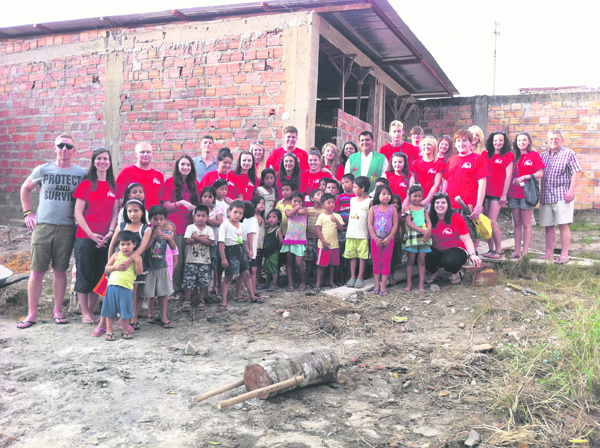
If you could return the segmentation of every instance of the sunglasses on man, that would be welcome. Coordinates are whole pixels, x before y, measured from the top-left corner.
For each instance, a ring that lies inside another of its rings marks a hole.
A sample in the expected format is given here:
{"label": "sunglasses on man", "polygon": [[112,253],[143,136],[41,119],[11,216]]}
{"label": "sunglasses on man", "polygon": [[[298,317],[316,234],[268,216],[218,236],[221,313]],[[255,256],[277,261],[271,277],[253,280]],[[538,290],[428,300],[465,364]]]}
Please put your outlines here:
{"label": "sunglasses on man", "polygon": [[60,148],[58,149],[63,149],[66,145],[66,147],[68,150],[72,150],[74,147],[74,145],[65,143],[58,143],[60,144],[56,144],[56,147]]}

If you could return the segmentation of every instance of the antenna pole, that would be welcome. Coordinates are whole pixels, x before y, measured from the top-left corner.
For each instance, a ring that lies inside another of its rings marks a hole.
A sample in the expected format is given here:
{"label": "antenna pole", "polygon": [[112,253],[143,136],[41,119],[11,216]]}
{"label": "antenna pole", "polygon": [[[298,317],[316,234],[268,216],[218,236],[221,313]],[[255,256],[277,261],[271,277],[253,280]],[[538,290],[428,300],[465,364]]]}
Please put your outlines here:
{"label": "antenna pole", "polygon": [[494,61],[493,74],[493,95],[495,95],[496,79],[496,70],[497,48],[497,38],[500,34],[501,33],[497,30],[500,24],[497,22],[495,22],[494,35],[494,50],[493,57]]}

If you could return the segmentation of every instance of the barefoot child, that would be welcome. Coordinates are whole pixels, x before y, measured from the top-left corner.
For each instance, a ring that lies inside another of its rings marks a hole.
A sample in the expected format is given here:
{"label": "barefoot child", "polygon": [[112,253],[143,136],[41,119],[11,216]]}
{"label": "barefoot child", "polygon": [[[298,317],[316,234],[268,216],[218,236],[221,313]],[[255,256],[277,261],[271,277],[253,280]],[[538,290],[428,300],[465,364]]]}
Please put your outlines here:
{"label": "barefoot child", "polygon": [[419,268],[419,293],[425,293],[424,285],[425,279],[425,254],[431,252],[431,243],[430,239],[431,233],[431,223],[427,209],[421,205],[423,197],[423,190],[421,186],[415,183],[409,189],[409,203],[405,210],[406,227],[408,227],[404,249],[408,252],[407,273],[407,284],[403,291],[410,292],[412,285],[412,271],[415,260],[418,254],[417,260]]}
{"label": "barefoot child", "polygon": [[[143,271],[142,261],[140,256],[134,253],[137,237],[135,233],[130,231],[123,231],[116,237],[119,245],[119,252],[112,254],[106,267],[106,272],[111,274],[108,280],[108,286],[101,312],[101,316],[106,319],[107,331],[105,338],[108,341],[115,341],[113,324],[118,312],[120,314],[123,327],[129,329],[129,321],[133,316],[132,298],[133,296],[133,286],[136,275],[140,275]],[[122,333],[123,339],[132,339],[134,333],[126,330]],[[131,262],[127,268],[125,261],[131,258]]]}
{"label": "barefoot child", "polygon": [[251,257],[242,255],[244,250],[248,256],[249,252],[247,245],[243,242],[247,239],[243,224],[240,222],[243,217],[244,211],[244,202],[237,200],[233,200],[229,207],[229,219],[222,224],[219,229],[218,242],[222,268],[219,272],[219,274],[224,271],[224,276],[222,284],[222,301],[218,308],[223,311],[228,311],[227,300],[227,296],[229,288],[234,276],[240,275],[247,286],[252,301],[256,301],[257,299],[249,282],[250,279],[248,259]]}
{"label": "barefoot child", "polygon": [[282,216],[279,210],[273,209],[267,216],[267,221],[269,226],[266,231],[264,244],[263,247],[264,266],[267,274],[266,285],[269,285],[268,290],[272,292],[278,290],[277,283],[279,271],[279,257],[280,247],[283,242],[283,236],[280,227]]}
{"label": "barefoot child", "polygon": [[389,276],[394,243],[394,236],[397,230],[398,222],[398,215],[395,208],[390,205],[392,197],[391,189],[386,185],[380,185],[375,191],[372,206],[369,211],[368,224],[371,237],[371,246],[375,287],[372,293],[384,296],[388,294],[386,289],[388,276]]}
{"label": "barefoot child", "polygon": [[185,293],[185,298],[183,311],[191,311],[191,296],[193,291],[199,302],[198,309],[203,310],[206,308],[204,300],[208,292],[211,280],[211,258],[210,249],[214,240],[214,233],[212,229],[206,225],[209,215],[209,210],[207,206],[203,205],[199,205],[196,209],[193,217],[194,223],[188,226],[184,235],[185,243],[189,245],[184,269],[183,286]]}
{"label": "barefoot child", "polygon": [[290,197],[292,208],[285,210],[288,226],[280,253],[287,253],[287,262],[288,292],[295,291],[293,282],[295,271],[298,271],[300,278],[300,284],[298,288],[299,291],[304,291],[306,287],[305,271],[303,261],[304,254],[306,250],[306,229],[307,221],[306,210],[303,206],[303,194],[299,192],[294,192]]}
{"label": "barefoot child", "polygon": [[338,231],[343,229],[344,225],[341,216],[334,212],[335,204],[335,197],[329,193],[325,193],[321,198],[324,211],[318,218],[316,223],[317,233],[319,238],[318,247],[318,254],[316,263],[318,267],[317,274],[317,281],[314,291],[321,291],[321,282],[326,267],[329,267],[329,275],[330,285],[333,285],[335,267],[339,265],[339,252]]}
{"label": "barefoot child", "polygon": [[148,244],[148,248],[144,253],[145,265],[148,270],[145,282],[139,289],[136,310],[136,316],[142,306],[143,298],[147,298],[149,303],[157,296],[161,312],[161,318],[160,323],[163,328],[173,328],[173,323],[167,320],[167,299],[173,292],[173,287],[169,276],[166,258],[166,249],[168,245],[174,251],[176,246],[172,235],[164,231],[163,228],[167,213],[165,207],[160,205],[155,205],[150,208],[148,212],[152,228],[152,233]]}
{"label": "barefoot child", "polygon": [[[370,189],[370,182],[366,176],[358,176],[353,183],[355,197],[351,198],[346,244],[344,258],[350,260],[350,278],[346,284],[348,287],[362,288],[364,285],[364,272],[366,264],[366,260],[369,259],[369,234],[368,219],[371,202],[371,198],[368,193]],[[355,278],[356,272],[357,259],[359,259],[359,269],[358,276]]]}

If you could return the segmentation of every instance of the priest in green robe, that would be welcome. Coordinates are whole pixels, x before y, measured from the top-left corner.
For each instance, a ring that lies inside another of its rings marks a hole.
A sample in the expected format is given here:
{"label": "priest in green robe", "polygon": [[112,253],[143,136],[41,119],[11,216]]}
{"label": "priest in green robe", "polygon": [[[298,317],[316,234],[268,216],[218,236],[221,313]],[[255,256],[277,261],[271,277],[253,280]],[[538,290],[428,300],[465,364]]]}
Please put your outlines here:
{"label": "priest in green robe", "polygon": [[365,176],[371,181],[371,186],[369,193],[373,191],[376,179],[383,176],[388,166],[388,159],[382,154],[373,150],[374,144],[373,134],[368,131],[363,131],[359,136],[359,145],[360,151],[351,155],[347,161],[345,167],[345,173],[353,174],[355,178],[361,176]]}

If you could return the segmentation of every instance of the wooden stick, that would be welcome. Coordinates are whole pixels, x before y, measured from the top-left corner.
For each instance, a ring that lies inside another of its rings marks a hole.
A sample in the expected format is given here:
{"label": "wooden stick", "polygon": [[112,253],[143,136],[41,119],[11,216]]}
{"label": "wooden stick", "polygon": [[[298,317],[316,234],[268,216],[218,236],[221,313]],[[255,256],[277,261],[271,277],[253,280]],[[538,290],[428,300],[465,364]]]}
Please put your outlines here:
{"label": "wooden stick", "polygon": [[211,397],[244,385],[244,379],[239,380],[230,384],[214,390],[210,391],[198,396],[194,397],[195,404],[197,403]]}
{"label": "wooden stick", "polygon": [[304,376],[299,376],[294,378],[269,386],[263,388],[257,389],[253,391],[218,403],[218,409],[221,410],[231,406],[235,404],[243,402],[256,397],[262,393],[266,392],[270,392],[283,389],[302,383],[304,380]]}

